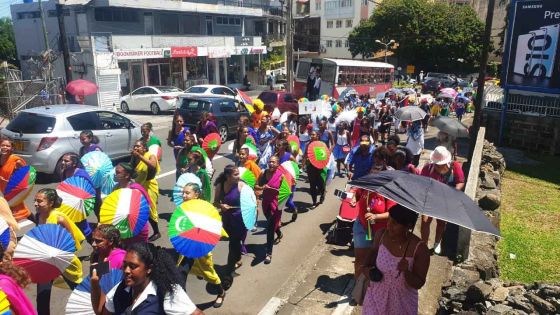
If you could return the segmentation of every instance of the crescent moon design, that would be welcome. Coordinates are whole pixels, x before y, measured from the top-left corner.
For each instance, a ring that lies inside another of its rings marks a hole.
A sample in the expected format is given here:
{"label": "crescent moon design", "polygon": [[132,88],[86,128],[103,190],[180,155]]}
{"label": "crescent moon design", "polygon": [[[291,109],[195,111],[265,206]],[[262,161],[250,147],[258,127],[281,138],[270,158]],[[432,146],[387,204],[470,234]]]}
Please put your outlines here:
{"label": "crescent moon design", "polygon": [[181,227],[181,225],[182,219],[183,221],[186,217],[187,219],[186,215],[182,215],[184,216],[181,216],[176,220],[175,225],[175,229],[180,232],[184,232],[183,231]]}

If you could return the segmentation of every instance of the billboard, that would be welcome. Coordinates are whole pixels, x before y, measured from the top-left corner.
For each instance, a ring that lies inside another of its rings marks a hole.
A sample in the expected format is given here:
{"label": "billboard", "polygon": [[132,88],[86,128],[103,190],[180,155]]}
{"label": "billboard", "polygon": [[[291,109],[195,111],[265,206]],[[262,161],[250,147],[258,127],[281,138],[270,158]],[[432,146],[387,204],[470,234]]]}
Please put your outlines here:
{"label": "billboard", "polygon": [[506,52],[504,56],[504,82],[506,87],[525,90],[554,93],[560,93],[560,54],[559,46],[560,24],[560,0],[533,0],[525,1],[519,0],[513,2],[507,41]]}

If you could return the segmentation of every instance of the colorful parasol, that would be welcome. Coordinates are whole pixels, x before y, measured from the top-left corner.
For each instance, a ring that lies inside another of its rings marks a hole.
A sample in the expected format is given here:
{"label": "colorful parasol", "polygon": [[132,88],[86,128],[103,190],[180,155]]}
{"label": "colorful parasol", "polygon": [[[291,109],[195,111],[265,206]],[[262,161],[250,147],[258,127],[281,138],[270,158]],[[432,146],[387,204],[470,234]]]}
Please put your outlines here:
{"label": "colorful parasol", "polygon": [[216,245],[219,241],[222,235],[222,218],[214,206],[208,202],[200,199],[195,199],[183,203],[177,207],[171,217],[169,224],[169,234],[170,240],[173,246],[181,255],[192,258],[198,258],[207,255]]}
{"label": "colorful parasol", "polygon": [[205,161],[205,168],[209,176],[212,177],[214,172],[214,171],[211,159],[209,157],[204,149],[198,146],[195,146],[191,148],[191,151],[196,151],[200,153],[203,157]]}
{"label": "colorful parasol", "polygon": [[[91,292],[92,290],[90,282],[90,276],[88,276],[73,290],[67,302],[65,313],[67,315],[95,315],[94,311],[92,307],[91,296]],[[123,277],[123,271],[116,269],[112,269],[110,272],[101,276],[99,283],[101,289],[104,294],[107,294],[111,289],[122,281]]]}
{"label": "colorful parasol", "polygon": [[242,148],[247,148],[249,152],[249,154],[248,159],[255,160],[258,158],[258,151],[255,145],[254,145],[250,143],[246,143],[242,145]]}
{"label": "colorful parasol", "polygon": [[298,103],[309,102],[309,100],[307,98],[303,97],[299,99],[298,98]]}
{"label": "colorful parasol", "polygon": [[87,218],[91,213],[95,205],[95,196],[96,194],[95,189],[88,180],[80,176],[73,176],[68,178],[58,185],[56,190],[58,195],[63,200],[59,210],[64,213],[74,222],[80,222]]}
{"label": "colorful parasol", "polygon": [[279,188],[278,203],[279,206],[278,209],[283,209],[291,193],[291,188],[290,184],[287,179],[283,177],[281,184]]}
{"label": "colorful parasol", "polygon": [[250,144],[254,146],[256,146],[256,141],[252,135],[248,135],[246,139],[245,143]]}
{"label": "colorful parasol", "polygon": [[296,153],[299,152],[300,148],[300,142],[298,136],[294,135],[289,135],[286,140],[287,140],[290,146],[291,150],[292,153]]}
{"label": "colorful parasol", "polygon": [[9,179],[4,192],[4,196],[10,207],[16,206],[25,200],[33,188],[36,178],[36,171],[34,167],[28,165],[19,168],[13,172]]}
{"label": "colorful parasol", "polygon": [[1,290],[0,291],[0,315],[9,315],[13,314],[10,308],[10,303],[7,297],[6,293]]}
{"label": "colorful parasol", "polygon": [[441,95],[442,94],[448,94],[452,96],[452,98],[454,98],[456,97],[458,93],[455,89],[451,88],[444,88],[439,91]]}
{"label": "colorful parasol", "polygon": [[280,169],[282,170],[284,174],[288,174],[296,181],[298,180],[300,175],[300,171],[299,167],[297,163],[293,161],[285,161],[280,165]]}
{"label": "colorful parasol", "polygon": [[90,81],[81,79],[77,79],[79,80],[74,80],[68,83],[66,87],[66,91],[73,95],[84,96],[95,94],[97,92],[98,88],[96,84]]}
{"label": "colorful parasol", "polygon": [[158,161],[161,161],[162,155],[163,153],[162,148],[159,144],[155,144],[155,143],[148,147],[148,151],[157,157]]}
{"label": "colorful parasol", "polygon": [[257,210],[257,202],[255,194],[252,188],[248,185],[243,185],[243,186],[240,192],[240,205],[242,218],[246,229],[250,230],[254,228],[256,222]]}
{"label": "colorful parasol", "polygon": [[104,176],[110,172],[113,168],[112,161],[106,153],[99,151],[94,151],[86,154],[80,159],[85,169],[90,176],[93,182],[96,189],[101,188],[103,181]]}
{"label": "colorful parasol", "polygon": [[311,164],[318,169],[322,169],[326,167],[329,161],[330,152],[325,143],[321,141],[313,141],[308,145],[307,152],[308,158]]}
{"label": "colorful parasol", "polygon": [[59,276],[69,267],[74,257],[74,253],[76,250],[75,242],[71,234],[61,226],[56,224],[43,224],[32,229],[23,236],[16,247],[13,259],[13,263],[25,269],[34,283],[47,283]]}
{"label": "colorful parasol", "polygon": [[244,167],[238,167],[238,168],[240,175],[241,180],[242,180],[248,185],[252,188],[255,186],[257,179],[254,173],[252,172],[248,169]]}
{"label": "colorful parasol", "polygon": [[201,181],[199,177],[192,173],[183,173],[178,179],[173,189],[173,200],[176,205],[176,206],[180,206],[183,202],[183,190],[184,186],[190,183],[193,183],[198,184],[201,189],[202,189],[202,185]]}
{"label": "colorful parasol", "polygon": [[112,170],[103,177],[103,179],[101,187],[101,196],[103,199],[113,191],[117,185],[117,183],[115,180],[116,171],[114,167]]}
{"label": "colorful parasol", "polygon": [[6,221],[2,218],[0,218],[0,245],[1,243],[3,249],[7,249],[9,245],[11,232],[10,227]]}
{"label": "colorful parasol", "polygon": [[221,138],[219,134],[217,133],[209,133],[203,140],[202,147],[207,154],[210,159],[211,159],[216,155],[220,148],[222,143],[221,142]]}
{"label": "colorful parasol", "polygon": [[106,197],[101,206],[100,213],[100,224],[113,224],[120,232],[121,238],[126,239],[137,235],[141,232],[148,220],[150,211],[148,202],[140,190],[134,189],[126,188],[122,188],[113,192]]}

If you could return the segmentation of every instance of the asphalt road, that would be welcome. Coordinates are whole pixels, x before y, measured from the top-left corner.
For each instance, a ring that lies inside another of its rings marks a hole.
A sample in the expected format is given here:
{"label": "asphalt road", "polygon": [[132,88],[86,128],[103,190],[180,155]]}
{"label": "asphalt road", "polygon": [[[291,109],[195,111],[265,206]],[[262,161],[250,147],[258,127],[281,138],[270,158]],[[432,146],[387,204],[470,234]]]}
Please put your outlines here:
{"label": "asphalt road", "polygon": [[[219,309],[212,308],[216,293],[211,286],[193,276],[189,276],[187,283],[187,293],[196,304],[208,314],[256,314],[286,281],[291,274],[298,272],[298,266],[305,262],[306,257],[335,219],[340,204],[333,194],[334,189],[344,187],[345,181],[338,178],[327,188],[326,202],[316,209],[300,214],[296,222],[291,222],[291,213],[284,212],[282,219],[284,237],[281,243],[275,246],[271,265],[264,265],[266,236],[264,230],[265,222],[262,213],[259,217],[257,233],[249,233],[246,243],[249,253],[242,257],[243,266],[238,269],[240,276],[236,277],[232,286],[228,291],[223,306]],[[159,226],[163,237],[156,242],[157,245],[171,247],[167,234],[169,218],[175,207],[171,200],[172,189],[175,182],[175,168],[171,147],[164,146],[160,174],[158,178],[160,189],[158,208],[160,217]],[[156,135],[164,144],[169,129],[171,116],[130,115],[132,119],[142,122],[153,121]],[[70,291],[66,289],[53,288],[51,300],[51,314],[63,314]],[[228,164],[232,164],[232,141],[227,141],[221,148],[214,160],[214,167],[217,172],[214,177]],[[218,273],[222,272],[227,260],[228,245],[227,241],[221,241],[213,251],[215,264]],[[301,208],[306,208],[310,203],[308,188],[303,176],[299,183],[295,198],[296,205]],[[78,255],[85,258],[91,251],[91,247],[85,243]],[[56,188],[57,182],[38,184],[34,187],[35,191],[45,187]],[[26,290],[31,300],[35,301],[35,285],[31,284]],[[84,261],[83,271],[86,276],[89,271],[89,263]],[[26,204],[32,209],[33,205],[31,201],[34,194],[31,194]],[[40,181],[45,182],[50,178],[43,176]],[[89,218],[93,223],[97,219],[93,216]]]}

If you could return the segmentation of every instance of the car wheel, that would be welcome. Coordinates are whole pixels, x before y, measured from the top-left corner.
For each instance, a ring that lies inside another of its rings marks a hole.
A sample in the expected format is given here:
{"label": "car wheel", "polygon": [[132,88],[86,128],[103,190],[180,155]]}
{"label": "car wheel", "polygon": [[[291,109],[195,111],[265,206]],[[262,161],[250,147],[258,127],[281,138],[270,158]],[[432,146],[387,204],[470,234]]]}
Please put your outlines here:
{"label": "car wheel", "polygon": [[226,125],[222,125],[219,129],[219,132],[222,143],[225,143],[227,141],[228,137],[228,129]]}
{"label": "car wheel", "polygon": [[160,113],[160,109],[158,104],[154,102],[152,104],[151,102],[150,109],[152,114],[155,115],[159,115]]}
{"label": "car wheel", "polygon": [[123,101],[121,104],[121,107],[120,105],[122,113],[127,113],[129,112],[129,108],[127,103]]}

